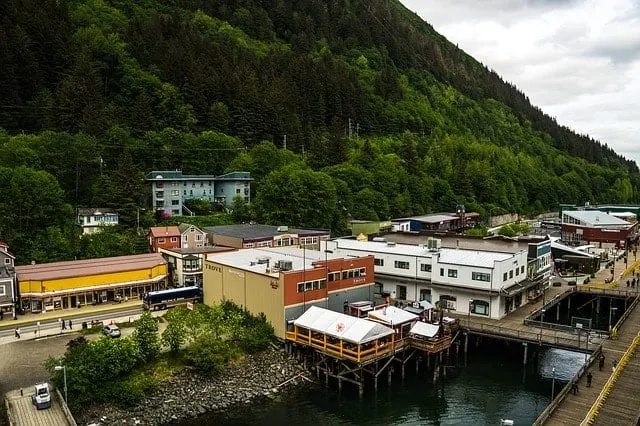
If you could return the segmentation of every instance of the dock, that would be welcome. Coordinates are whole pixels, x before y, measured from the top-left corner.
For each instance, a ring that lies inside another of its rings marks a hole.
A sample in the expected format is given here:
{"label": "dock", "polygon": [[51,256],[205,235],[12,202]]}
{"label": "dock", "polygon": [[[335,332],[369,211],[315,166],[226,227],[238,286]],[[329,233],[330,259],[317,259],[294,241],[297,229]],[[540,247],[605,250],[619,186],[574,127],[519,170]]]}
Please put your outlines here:
{"label": "dock", "polygon": [[76,426],[76,423],[67,408],[58,391],[51,393],[52,403],[50,408],[38,410],[32,403],[31,397],[34,393],[33,388],[25,388],[7,392],[4,399],[8,409],[9,424],[15,426],[40,426],[44,425],[51,426]]}

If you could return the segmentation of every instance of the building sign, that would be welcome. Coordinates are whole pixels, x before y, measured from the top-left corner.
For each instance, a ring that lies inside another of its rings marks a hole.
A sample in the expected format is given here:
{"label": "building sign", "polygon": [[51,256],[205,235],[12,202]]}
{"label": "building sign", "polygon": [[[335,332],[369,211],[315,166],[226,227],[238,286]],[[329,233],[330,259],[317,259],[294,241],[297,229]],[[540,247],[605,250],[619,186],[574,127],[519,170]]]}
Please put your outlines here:
{"label": "building sign", "polygon": [[212,270],[215,272],[221,273],[222,271],[222,267],[213,265],[211,265],[210,268]]}
{"label": "building sign", "polygon": [[275,280],[274,280],[270,282],[271,288],[273,289],[277,289],[279,286],[279,281]]}

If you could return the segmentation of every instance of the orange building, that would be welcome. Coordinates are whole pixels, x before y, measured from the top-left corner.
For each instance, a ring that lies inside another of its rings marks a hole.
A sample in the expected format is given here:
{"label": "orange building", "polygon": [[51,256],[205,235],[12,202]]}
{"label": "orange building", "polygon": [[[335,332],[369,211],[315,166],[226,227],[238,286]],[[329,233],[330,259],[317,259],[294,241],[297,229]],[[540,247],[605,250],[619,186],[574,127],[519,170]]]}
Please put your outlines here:
{"label": "orange building", "polygon": [[230,300],[244,307],[254,314],[264,313],[274,328],[276,337],[284,339],[287,325],[297,318],[311,306],[316,306],[340,312],[344,311],[349,302],[364,300],[372,300],[374,281],[374,256],[354,258],[341,258],[328,251],[324,252],[289,247],[287,248],[253,249],[238,250],[234,252],[208,255],[203,274],[203,293],[205,303],[210,304],[218,303],[223,300]]}

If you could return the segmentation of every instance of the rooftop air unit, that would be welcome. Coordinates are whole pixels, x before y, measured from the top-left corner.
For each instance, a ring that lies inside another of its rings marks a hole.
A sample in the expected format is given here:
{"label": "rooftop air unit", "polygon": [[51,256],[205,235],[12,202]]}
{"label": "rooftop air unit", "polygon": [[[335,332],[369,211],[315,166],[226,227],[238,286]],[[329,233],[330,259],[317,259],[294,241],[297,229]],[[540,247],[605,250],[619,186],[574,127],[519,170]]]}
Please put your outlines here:
{"label": "rooftop air unit", "polygon": [[441,239],[432,238],[428,238],[427,241],[427,247],[429,251],[438,251],[441,249],[441,245],[442,245]]}
{"label": "rooftop air unit", "polygon": [[257,263],[260,264],[265,264],[269,263],[269,257],[258,257],[257,259]]}
{"label": "rooftop air unit", "polygon": [[288,226],[278,226],[277,228],[277,232],[288,232]]}
{"label": "rooftop air unit", "polygon": [[278,264],[278,268],[283,271],[289,271],[293,269],[293,266],[292,261],[286,260],[279,260],[277,266]]}

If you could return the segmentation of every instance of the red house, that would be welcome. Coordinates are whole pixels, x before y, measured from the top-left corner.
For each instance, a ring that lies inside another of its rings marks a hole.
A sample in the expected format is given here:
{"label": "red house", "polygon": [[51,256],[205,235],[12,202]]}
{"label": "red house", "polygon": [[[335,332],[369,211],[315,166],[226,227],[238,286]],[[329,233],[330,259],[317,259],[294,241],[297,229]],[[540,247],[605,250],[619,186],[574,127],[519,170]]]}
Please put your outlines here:
{"label": "red house", "polygon": [[158,248],[169,249],[181,247],[181,233],[178,226],[164,226],[162,227],[152,227],[148,233],[149,245],[151,252],[158,252]]}

